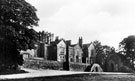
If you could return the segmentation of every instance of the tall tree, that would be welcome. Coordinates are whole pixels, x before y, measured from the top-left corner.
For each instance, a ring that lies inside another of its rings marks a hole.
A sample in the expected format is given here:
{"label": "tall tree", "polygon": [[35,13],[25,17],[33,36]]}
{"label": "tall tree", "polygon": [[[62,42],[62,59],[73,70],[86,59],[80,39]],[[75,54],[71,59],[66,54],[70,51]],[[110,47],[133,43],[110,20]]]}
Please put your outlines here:
{"label": "tall tree", "polygon": [[96,52],[96,63],[98,63],[105,72],[106,70],[106,65],[107,61],[106,60],[110,54],[115,54],[115,49],[114,48],[107,45],[102,45],[101,42],[96,40],[96,41],[93,42],[95,46]]}
{"label": "tall tree", "polygon": [[103,52],[103,48],[100,41],[96,40],[93,42],[95,47],[96,52],[97,56],[98,54],[102,54]]}
{"label": "tall tree", "polygon": [[38,26],[38,22],[39,20],[36,14],[36,10],[35,7],[30,4],[24,0],[0,0],[0,70],[1,70],[3,66],[3,68],[11,68],[15,67],[19,64],[22,64],[22,60],[20,60],[20,50],[32,49],[34,47],[34,43],[37,39],[37,34],[35,30],[34,31],[33,26]]}
{"label": "tall tree", "polygon": [[119,44],[120,52],[119,53],[123,54],[125,56],[125,60],[131,63],[132,66],[135,59],[135,36],[133,35],[131,35],[127,37],[122,40]]}
{"label": "tall tree", "polygon": [[99,54],[105,54],[106,56],[111,53],[115,53],[115,48],[107,45],[102,45],[101,42],[96,40],[96,41],[93,42],[95,46],[97,56]]}

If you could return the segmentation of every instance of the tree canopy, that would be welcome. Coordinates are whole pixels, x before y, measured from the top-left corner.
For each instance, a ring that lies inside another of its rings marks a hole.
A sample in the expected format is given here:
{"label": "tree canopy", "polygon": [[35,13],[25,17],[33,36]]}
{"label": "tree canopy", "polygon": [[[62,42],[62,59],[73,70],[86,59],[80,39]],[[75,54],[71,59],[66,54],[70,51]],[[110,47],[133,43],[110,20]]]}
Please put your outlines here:
{"label": "tree canopy", "polygon": [[111,47],[107,45],[102,45],[101,42],[96,40],[96,41],[93,42],[95,46],[97,56],[99,54],[103,54],[107,55],[111,53],[115,53],[115,48],[113,47]]}
{"label": "tree canopy", "polygon": [[103,49],[100,41],[96,40],[93,42],[95,47],[96,53],[97,54],[102,54],[103,53]]}
{"label": "tree canopy", "polygon": [[3,63],[2,65],[5,64],[10,64],[11,66],[15,64],[21,64],[19,63],[18,62],[20,58],[19,55],[20,50],[25,50],[34,48],[34,43],[37,39],[37,33],[33,28],[34,26],[38,26],[38,22],[39,20],[36,14],[36,8],[24,0],[0,0],[0,53],[0,64]]}
{"label": "tree canopy", "polygon": [[104,71],[106,71],[106,67],[107,61],[106,60],[110,54],[115,54],[115,49],[114,48],[107,45],[102,45],[101,42],[96,40],[96,41],[93,42],[95,46],[96,52],[96,63],[97,63],[101,66]]}
{"label": "tree canopy", "polygon": [[133,35],[131,35],[125,38],[119,43],[120,53],[124,55],[126,57],[125,60],[128,60],[133,62],[135,58],[135,36]]}
{"label": "tree canopy", "polygon": [[15,45],[16,43],[17,49],[21,50],[25,50],[29,48],[32,48],[33,47],[32,44],[36,39],[36,33],[33,29],[33,26],[37,26],[38,24],[38,20],[39,20],[35,12],[36,11],[35,7],[28,3],[24,0],[0,0],[0,38],[4,40],[9,40],[13,42]]}

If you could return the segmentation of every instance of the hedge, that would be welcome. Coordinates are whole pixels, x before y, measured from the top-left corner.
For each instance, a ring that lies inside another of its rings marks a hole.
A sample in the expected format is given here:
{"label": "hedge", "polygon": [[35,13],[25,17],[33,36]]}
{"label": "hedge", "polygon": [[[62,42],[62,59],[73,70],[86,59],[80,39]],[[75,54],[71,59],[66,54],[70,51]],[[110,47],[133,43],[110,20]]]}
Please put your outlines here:
{"label": "hedge", "polygon": [[[55,61],[51,61],[40,59],[25,59],[24,63],[24,67],[34,69],[46,69],[59,70],[64,70],[63,67],[64,69],[63,64],[62,62]],[[76,63],[70,62],[69,65],[69,70],[72,71],[85,71],[88,66],[90,66],[90,64],[80,63]]]}
{"label": "hedge", "polygon": [[55,61],[50,61],[38,59],[25,59],[23,67],[24,66],[26,68],[39,69],[47,69],[58,70],[63,69],[63,63]]}
{"label": "hedge", "polygon": [[69,65],[70,71],[85,71],[88,66],[90,66],[90,64],[78,63],[72,63],[72,61]]}

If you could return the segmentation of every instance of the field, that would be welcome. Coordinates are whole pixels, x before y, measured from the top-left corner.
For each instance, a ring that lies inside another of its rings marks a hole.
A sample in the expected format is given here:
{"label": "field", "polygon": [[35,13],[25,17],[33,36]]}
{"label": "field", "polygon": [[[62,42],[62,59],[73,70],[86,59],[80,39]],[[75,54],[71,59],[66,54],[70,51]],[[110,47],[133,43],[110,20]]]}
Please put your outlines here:
{"label": "field", "polygon": [[68,76],[62,76],[54,77],[50,77],[43,79],[46,81],[135,81],[135,75],[72,75]]}
{"label": "field", "polygon": [[50,70],[39,70],[23,69],[30,72],[28,73],[19,74],[7,75],[1,75],[0,77],[0,81],[135,81],[135,74],[133,73],[108,73],[106,72],[107,73],[103,72],[99,73],[94,72],[96,73],[84,72],[76,72],[66,71]]}

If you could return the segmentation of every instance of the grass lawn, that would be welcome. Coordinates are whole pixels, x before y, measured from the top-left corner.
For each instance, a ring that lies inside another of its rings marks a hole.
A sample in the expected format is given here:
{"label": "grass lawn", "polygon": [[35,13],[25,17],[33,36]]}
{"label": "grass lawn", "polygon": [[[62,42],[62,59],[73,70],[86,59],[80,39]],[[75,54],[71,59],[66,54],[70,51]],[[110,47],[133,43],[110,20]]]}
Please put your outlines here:
{"label": "grass lawn", "polygon": [[[39,72],[39,74],[35,74],[35,75],[39,75],[40,73],[44,74],[45,73],[47,74],[48,72],[48,75],[54,72],[55,75],[56,73],[56,76],[43,76],[27,78],[12,79],[8,79],[0,80],[1,81],[135,81],[135,74],[133,73],[129,74],[131,73],[124,73],[126,74],[121,73],[117,74],[119,73],[87,73],[79,74],[65,75],[61,75],[57,76],[57,72],[59,74],[61,74],[62,71],[47,71],[49,70],[41,71],[36,71],[34,69],[33,75],[34,73],[35,72]],[[19,72],[16,73],[25,73],[27,74],[23,76],[28,76],[27,73],[27,69],[26,71],[22,70]],[[7,74],[14,73],[15,75],[15,72],[9,71],[10,72],[6,71],[7,72],[9,72],[5,74]],[[0,73],[1,75],[1,71]],[[19,77],[18,75],[17,77]]]}
{"label": "grass lawn", "polygon": [[27,71],[21,70],[17,71],[19,70],[1,70],[0,73],[0,75],[4,75],[11,74],[16,74],[25,73],[29,73]]}
{"label": "grass lawn", "polygon": [[12,79],[8,80],[10,79],[0,80],[3,81],[135,81],[135,74],[75,74],[71,75],[67,75],[59,76],[55,76],[41,77],[28,78],[18,79]]}
{"label": "grass lawn", "polygon": [[96,74],[92,75],[85,74],[83,75],[75,75],[65,76],[51,77],[44,78],[44,81],[135,81],[135,75],[100,75]]}

